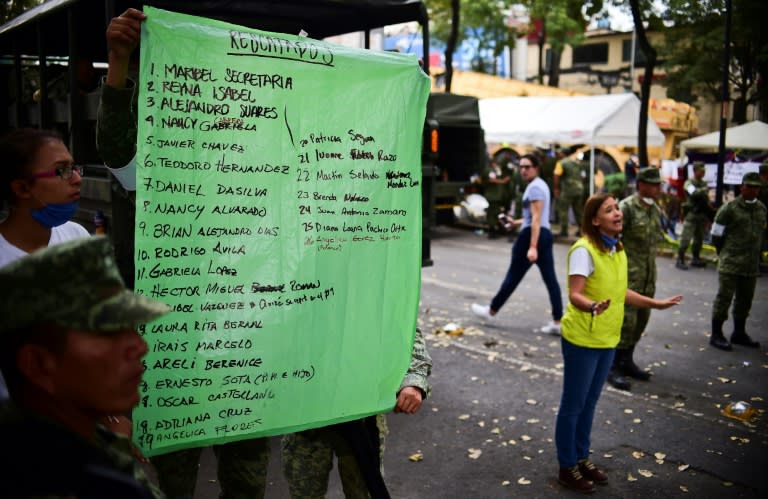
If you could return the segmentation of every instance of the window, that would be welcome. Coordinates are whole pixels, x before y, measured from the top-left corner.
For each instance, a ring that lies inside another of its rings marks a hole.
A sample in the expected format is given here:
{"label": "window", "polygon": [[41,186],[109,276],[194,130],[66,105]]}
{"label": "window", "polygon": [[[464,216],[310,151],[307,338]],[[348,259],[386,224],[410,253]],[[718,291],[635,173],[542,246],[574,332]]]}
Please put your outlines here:
{"label": "window", "polygon": [[573,65],[604,64],[608,62],[608,43],[598,43],[594,44],[589,44],[573,48]]}
{"label": "window", "polygon": [[[622,62],[631,62],[632,39],[622,41]],[[637,44],[636,43],[635,50],[635,66],[642,66],[645,62],[645,57]]]}

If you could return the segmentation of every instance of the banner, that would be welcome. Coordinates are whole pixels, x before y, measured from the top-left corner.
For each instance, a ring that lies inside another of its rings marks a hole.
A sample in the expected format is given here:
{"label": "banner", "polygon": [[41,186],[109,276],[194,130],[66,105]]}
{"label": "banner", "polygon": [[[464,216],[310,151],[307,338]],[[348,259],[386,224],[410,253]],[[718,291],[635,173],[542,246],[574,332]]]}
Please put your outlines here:
{"label": "banner", "polygon": [[421,253],[421,137],[430,82],[413,56],[346,48],[298,36],[265,32],[147,7],[141,43],[136,221],[136,291],[172,305],[173,313],[141,329],[149,346],[139,408],[134,413],[134,440],[147,456],[176,449],[284,433],[341,422],[391,410],[410,359],[418,309]]}

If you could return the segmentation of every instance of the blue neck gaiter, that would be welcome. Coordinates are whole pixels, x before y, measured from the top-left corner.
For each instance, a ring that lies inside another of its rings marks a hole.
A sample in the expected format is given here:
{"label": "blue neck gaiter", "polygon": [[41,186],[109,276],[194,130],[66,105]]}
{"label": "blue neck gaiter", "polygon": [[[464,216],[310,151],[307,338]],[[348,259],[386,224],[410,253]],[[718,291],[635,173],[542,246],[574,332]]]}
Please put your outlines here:
{"label": "blue neck gaiter", "polygon": [[619,238],[614,238],[601,233],[600,235],[602,240],[608,248],[609,248],[613,249],[617,244],[619,242]]}
{"label": "blue neck gaiter", "polygon": [[78,202],[47,204],[41,208],[36,209],[31,211],[31,216],[39,223],[43,226],[50,229],[61,225],[70,220],[77,210]]}

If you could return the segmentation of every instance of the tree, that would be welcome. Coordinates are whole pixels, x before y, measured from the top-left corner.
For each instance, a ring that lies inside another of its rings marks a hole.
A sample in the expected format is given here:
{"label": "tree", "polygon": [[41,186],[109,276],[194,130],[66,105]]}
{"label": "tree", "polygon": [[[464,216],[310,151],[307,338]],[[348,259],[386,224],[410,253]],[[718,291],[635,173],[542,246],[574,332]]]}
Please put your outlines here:
{"label": "tree", "polygon": [[431,33],[433,41],[442,42],[446,47],[446,71],[453,69],[449,66],[456,47],[462,46],[463,41],[472,46],[471,67],[478,71],[497,75],[496,58],[508,47],[514,47],[514,32],[506,23],[506,10],[512,2],[507,0],[426,0],[430,18]]}
{"label": "tree", "polygon": [[[714,101],[722,100],[722,59],[724,38],[725,0],[705,0],[693,5],[685,0],[666,0],[668,8],[666,15],[667,21],[674,24],[674,28],[667,30],[662,54],[667,72],[666,86],[669,97],[691,103],[698,97]],[[732,121],[736,123],[747,122],[747,106],[760,102],[762,118],[768,117],[768,92],[764,82],[768,75],[768,32],[762,25],[768,14],[768,3],[763,0],[732,0],[732,22],[729,69],[729,82],[733,107]]]}
{"label": "tree", "polygon": [[0,0],[0,24],[3,24],[16,17],[25,11],[43,2],[41,0],[8,0],[10,1]]}
{"label": "tree", "polygon": [[[563,50],[567,44],[573,47],[581,45],[584,40],[584,32],[590,18],[600,12],[603,8],[603,0],[526,0],[521,3],[527,6],[531,19],[540,19],[544,22],[542,31],[546,34],[546,42],[550,43],[551,57],[549,64],[549,71],[548,86],[559,87],[560,62]],[[539,43],[542,48],[543,43]]]}

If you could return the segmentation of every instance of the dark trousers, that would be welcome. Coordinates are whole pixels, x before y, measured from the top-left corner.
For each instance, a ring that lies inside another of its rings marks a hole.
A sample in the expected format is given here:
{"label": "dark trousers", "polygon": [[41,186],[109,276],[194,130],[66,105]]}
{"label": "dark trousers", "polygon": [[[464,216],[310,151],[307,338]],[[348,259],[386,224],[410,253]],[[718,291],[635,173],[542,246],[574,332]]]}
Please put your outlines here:
{"label": "dark trousers", "polygon": [[615,349],[596,349],[577,346],[564,339],[561,340],[564,366],[563,388],[560,405],[557,417],[555,437],[558,459],[560,467],[574,467],[577,461],[588,457],[591,443],[591,432],[595,409],[614,358]]}
{"label": "dark trousers", "polygon": [[[490,307],[493,311],[498,311],[510,297],[533,264],[527,259],[527,253],[530,245],[531,229],[529,227],[522,230],[513,244],[511,262],[508,270],[499,290],[492,300]],[[563,308],[560,290],[555,271],[553,251],[553,238],[549,229],[541,228],[537,245],[538,253],[537,265],[548,290],[552,311],[553,320],[560,320],[563,314]]]}

